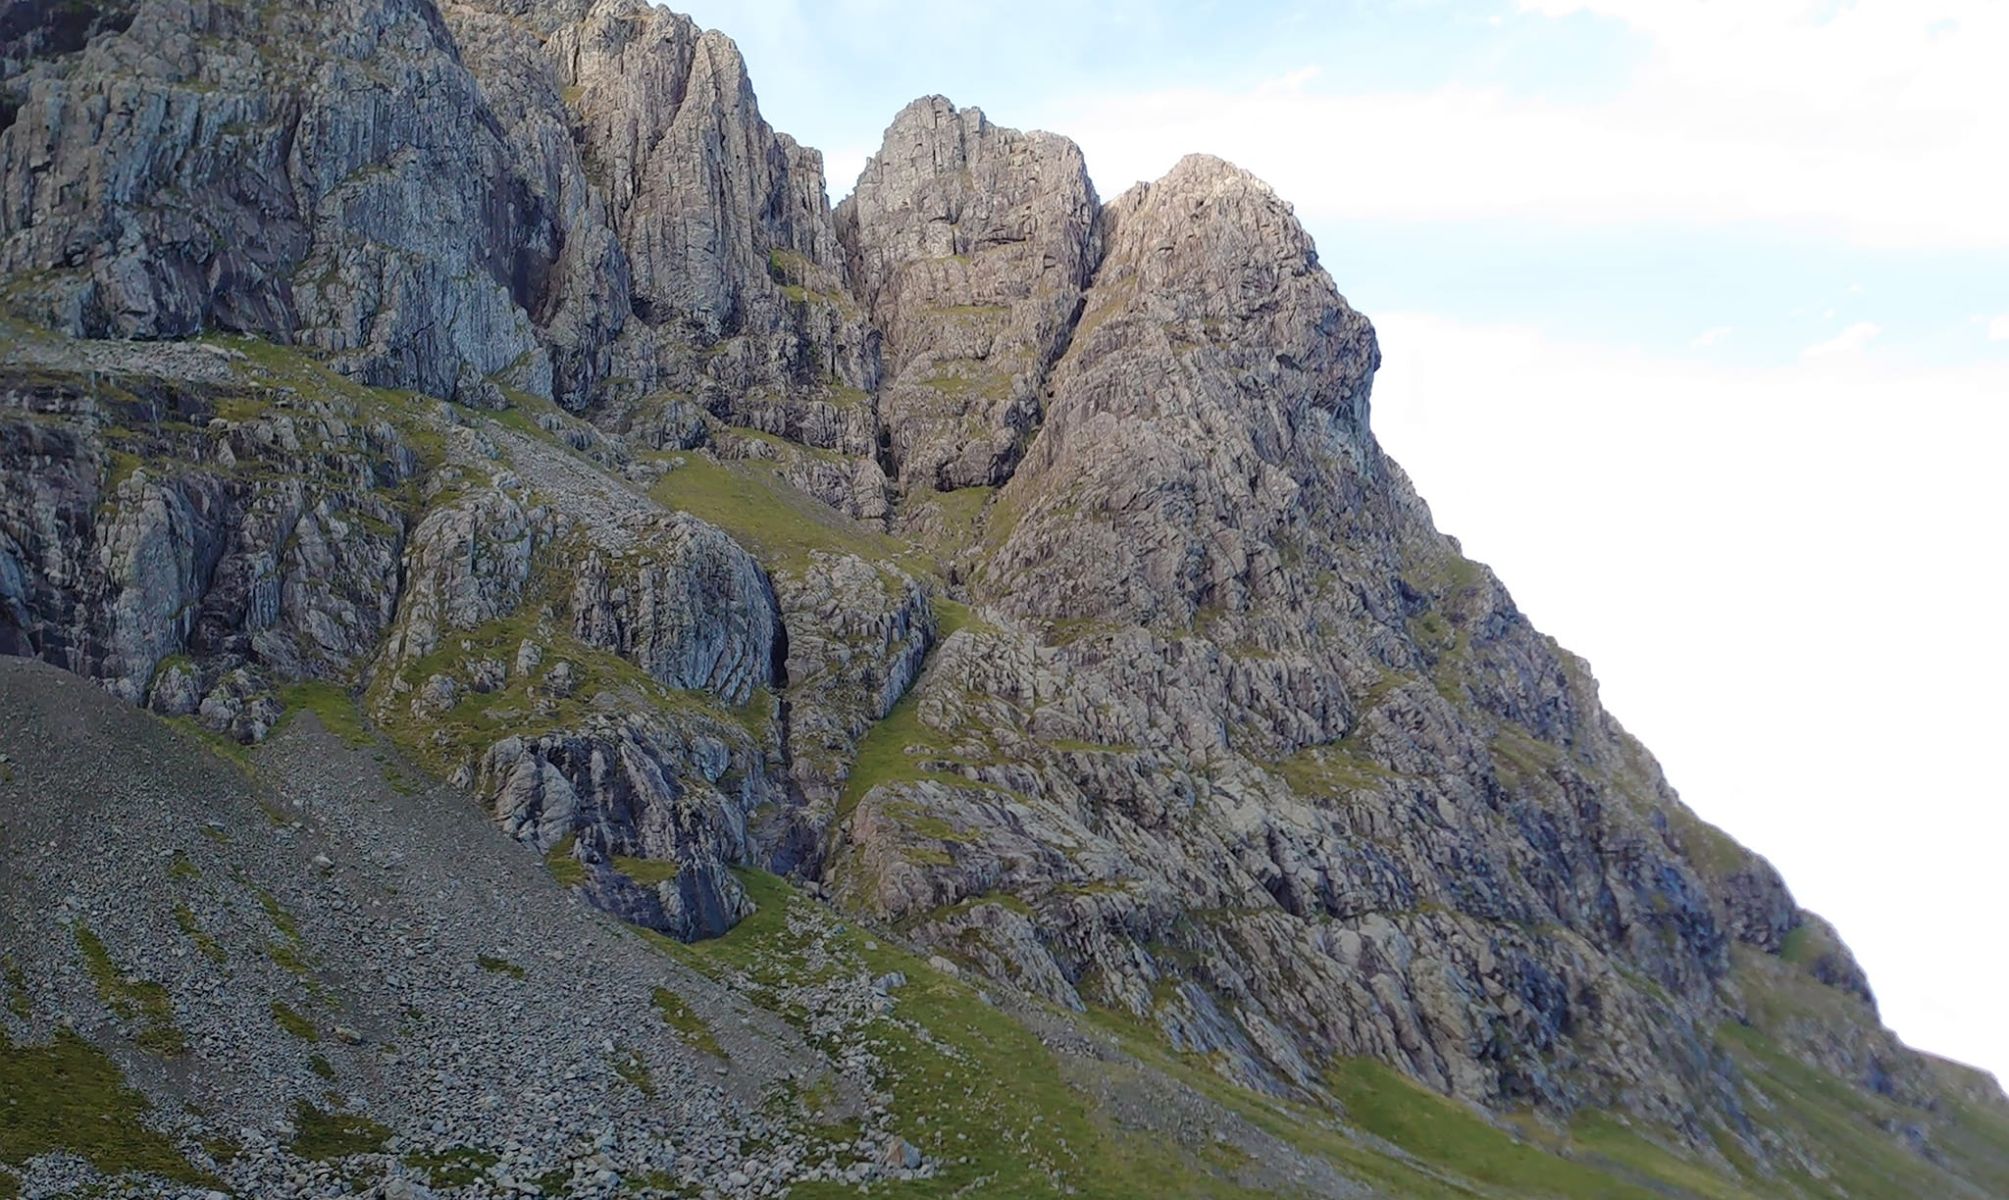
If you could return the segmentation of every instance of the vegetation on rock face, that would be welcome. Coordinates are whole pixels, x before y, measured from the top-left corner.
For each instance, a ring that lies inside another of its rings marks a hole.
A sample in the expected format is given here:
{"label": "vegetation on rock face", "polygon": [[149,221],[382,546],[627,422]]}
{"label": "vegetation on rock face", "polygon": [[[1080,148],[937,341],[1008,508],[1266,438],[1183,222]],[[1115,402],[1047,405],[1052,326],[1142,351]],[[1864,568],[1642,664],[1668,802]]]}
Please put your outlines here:
{"label": "vegetation on rock face", "polygon": [[[1725,1154],[1699,1158],[1678,1131],[1635,1126],[1609,1115],[1586,1113],[1567,1129],[1529,1120],[1501,1122],[1426,1089],[1374,1060],[1336,1060],[1321,1081],[1330,1109],[1242,1089],[1220,1076],[1205,1059],[1169,1051],[1157,1031],[1122,1015],[1097,1011],[1090,1018],[1126,1054],[1220,1104],[1250,1126],[1387,1195],[1429,1200],[1765,1200],[1854,1200],[1904,1180],[1908,1195],[1936,1195],[1949,1178],[1877,1132],[1904,1110],[1864,1108],[1858,1090],[1778,1052],[1755,1030],[1726,1029],[1723,1045],[1750,1073],[1753,1101],[1812,1146],[1846,1148],[1817,1175],[1795,1169],[1779,1175],[1743,1154],[1727,1129],[1717,1131]],[[760,909],[724,937],[691,945],[657,940],[667,951],[809,1030],[811,1011],[796,998],[834,972],[900,973],[890,1010],[859,1034],[887,1064],[882,1083],[905,1135],[946,1168],[934,1183],[901,1194],[948,1196],[978,1181],[1012,1195],[1081,1195],[1123,1200],[1164,1195],[1236,1197],[1264,1194],[1235,1181],[1238,1156],[1207,1140],[1192,1148],[1154,1143],[1124,1128],[1026,1023],[971,986],[907,952],[845,925],[778,879],[749,871],[742,880]],[[1972,1164],[2009,1163],[2009,1117],[1960,1104],[1935,1124],[1934,1138]],[[836,1197],[847,1190],[808,1184],[794,1194]]]}
{"label": "vegetation on rock face", "polygon": [[694,452],[674,456],[674,467],[656,484],[652,494],[665,505],[718,526],[755,553],[773,571],[799,571],[813,552],[853,554],[871,561],[919,562],[914,548],[847,517],[786,483],[769,467],[757,462],[720,462]]}
{"label": "vegetation on rock face", "polygon": [[934,773],[922,763],[928,753],[947,754],[947,737],[920,721],[918,688],[901,699],[858,743],[840,806],[840,815],[851,811],[865,795],[883,784],[920,780]]}
{"label": "vegetation on rock face", "polygon": [[545,863],[552,876],[561,886],[572,887],[584,883],[586,879],[586,869],[576,856],[576,836],[568,835],[545,854]]}
{"label": "vegetation on rock face", "polygon": [[615,870],[637,884],[647,887],[655,887],[675,880],[681,871],[679,865],[673,861],[655,860],[616,854],[611,862]]}
{"label": "vegetation on rock face", "polygon": [[[900,1189],[908,1194],[949,1196],[970,1189],[1024,1197],[1074,1195],[1122,1200],[1170,1195],[1252,1199],[1260,1193],[1215,1176],[1203,1163],[1121,1129],[1094,1111],[1093,1101],[1070,1084],[1058,1059],[1036,1034],[965,982],[944,975],[910,953],[842,926],[778,879],[750,871],[741,878],[760,908],[724,937],[690,945],[659,941],[676,957],[731,984],[748,987],[756,1000],[810,1029],[810,1013],[794,998],[829,972],[901,973],[908,981],[894,991],[891,1012],[848,1036],[862,1037],[888,1067],[882,1085],[903,1135],[943,1168],[934,1180]],[[850,1195],[852,1188],[813,1183],[797,1186],[790,1195],[815,1199]]]}

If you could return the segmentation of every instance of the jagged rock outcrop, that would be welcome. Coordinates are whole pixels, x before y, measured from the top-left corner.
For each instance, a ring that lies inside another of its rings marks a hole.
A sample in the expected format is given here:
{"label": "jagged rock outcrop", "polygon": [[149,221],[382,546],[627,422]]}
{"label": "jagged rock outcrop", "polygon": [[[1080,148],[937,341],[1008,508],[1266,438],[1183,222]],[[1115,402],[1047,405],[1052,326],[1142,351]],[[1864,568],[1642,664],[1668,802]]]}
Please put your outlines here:
{"label": "jagged rock outcrop", "polygon": [[[1,375],[0,496],[0,650],[52,662],[103,681],[115,694],[177,714],[194,713],[208,727],[249,741],[268,729],[277,705],[245,706],[286,681],[343,675],[372,653],[390,621],[407,517],[395,495],[418,470],[418,457],[389,419],[338,398],[309,398],[241,386],[226,371],[197,386],[144,376],[113,377],[16,369]],[[216,371],[214,356],[197,353],[192,361]],[[259,683],[239,670],[254,667]]]}
{"label": "jagged rock outcrop", "polygon": [[1096,196],[1079,149],[1064,137],[997,128],[977,108],[959,110],[942,96],[915,101],[897,116],[836,218],[855,279],[884,338],[885,385],[879,397],[891,454],[905,489],[941,490],[1002,484],[1038,421],[1045,373],[1066,338],[1095,260]]}
{"label": "jagged rock outcrop", "polygon": [[615,378],[637,394],[672,387],[726,408],[753,388],[815,395],[868,382],[870,343],[844,288],[818,155],[775,133],[760,117],[738,52],[728,39],[640,0],[531,4],[366,0],[254,7],[209,0],[157,0],[89,22],[74,54],[34,60],[6,84],[19,106],[0,146],[0,261],[29,309],[76,334],[174,338],[217,327],[317,346],[355,378],[501,408],[506,387],[583,406]]}
{"label": "jagged rock outcrop", "polygon": [[1179,1047],[1215,1056],[1251,1085],[1311,1089],[1332,1056],[1371,1055],[1472,1101],[1524,1100],[1570,1108],[1592,1095],[1623,1095],[1634,1110],[1690,1127],[1731,1095],[1708,1048],[1736,940],[1773,952],[1805,920],[1765,864],[1728,844],[1705,844],[1649,758],[1600,711],[1587,671],[1527,625],[1488,570],[1463,560],[1371,438],[1367,396],[1379,359],[1371,327],[1339,297],[1287,205],[1244,171],[1192,157],[1101,211],[1101,260],[1050,383],[1043,424],[982,526],[992,546],[971,587],[995,625],[946,642],[920,683],[906,771],[861,795],[833,867],[838,891],[1060,1004],[1113,1006],[1154,1022]]}
{"label": "jagged rock outcrop", "polygon": [[612,564],[600,552],[590,552],[578,566],[571,603],[575,637],[635,662],[655,680],[673,688],[709,691],[731,706],[748,704],[755,690],[773,682],[779,621],[769,581],[752,558],[720,531],[686,516],[654,521],[635,534],[639,555]]}
{"label": "jagged rock outcrop", "polygon": [[[504,473],[437,506],[416,529],[403,565],[405,591],[369,688],[371,710],[482,797],[505,830],[545,854],[583,865],[589,897],[627,920],[688,938],[722,934],[750,909],[727,865],[765,862],[762,843],[749,832],[751,813],[783,801],[767,687],[774,683],[780,623],[768,579],[745,551],[709,524],[646,509],[611,517],[557,491],[545,505],[518,475]],[[511,460],[523,471],[549,468],[538,443],[518,442]]]}

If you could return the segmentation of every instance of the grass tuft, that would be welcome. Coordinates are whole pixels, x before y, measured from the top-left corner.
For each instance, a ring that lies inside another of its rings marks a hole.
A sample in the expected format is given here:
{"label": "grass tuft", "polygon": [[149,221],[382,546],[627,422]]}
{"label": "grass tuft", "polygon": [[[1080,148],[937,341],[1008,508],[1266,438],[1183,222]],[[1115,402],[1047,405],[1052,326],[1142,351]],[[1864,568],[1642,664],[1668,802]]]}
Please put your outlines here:
{"label": "grass tuft", "polygon": [[288,1033],[301,1040],[311,1043],[318,1043],[320,1035],[317,1028],[311,1020],[281,1001],[276,1000],[271,1002],[270,1009],[275,1022]]}
{"label": "grass tuft", "polygon": [[323,1162],[355,1155],[381,1152],[391,1132],[365,1115],[328,1112],[302,1100],[296,1107],[294,1121],[296,1133],[292,1146],[293,1151],[303,1158]]}
{"label": "grass tuft", "polygon": [[568,835],[545,855],[545,864],[553,878],[563,887],[576,887],[586,882],[586,869],[575,855],[576,839],[573,835]]}
{"label": "grass tuft", "polygon": [[477,956],[477,962],[481,969],[490,973],[507,975],[520,980],[525,978],[526,972],[522,966],[504,958],[483,954]]}
{"label": "grass tuft", "polygon": [[144,1049],[169,1057],[185,1054],[188,1048],[185,1037],[174,1024],[172,1001],[166,989],[159,983],[126,976],[114,963],[105,944],[86,926],[77,924],[75,935],[100,999],[120,1020],[139,1025],[134,1041]]}
{"label": "grass tuft", "polygon": [[657,987],[652,994],[652,1002],[666,1024],[677,1031],[690,1046],[707,1054],[723,1059],[726,1055],[707,1023],[688,1004],[682,997],[666,988]]}

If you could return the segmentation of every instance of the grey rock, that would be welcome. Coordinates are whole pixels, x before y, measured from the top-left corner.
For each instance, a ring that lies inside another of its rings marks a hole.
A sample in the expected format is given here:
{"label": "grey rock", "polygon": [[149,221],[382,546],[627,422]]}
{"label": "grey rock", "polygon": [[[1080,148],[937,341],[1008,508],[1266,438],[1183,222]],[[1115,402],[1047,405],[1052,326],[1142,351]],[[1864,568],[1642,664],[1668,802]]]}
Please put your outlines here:
{"label": "grey rock", "polygon": [[1040,417],[1039,395],[1047,369],[1063,344],[1096,260],[1096,197],[1079,149],[1064,137],[994,127],[977,108],[959,110],[939,95],[913,102],[897,116],[836,218],[855,278],[885,339],[886,382],[879,401],[903,487],[941,490],[1003,483]]}
{"label": "grey rock", "polygon": [[586,644],[601,647],[637,662],[654,678],[675,688],[711,690],[730,705],[746,704],[755,688],[772,682],[779,620],[770,584],[748,553],[713,527],[681,515],[635,531],[640,552],[614,562],[593,551],[579,564],[571,602],[575,634]]}

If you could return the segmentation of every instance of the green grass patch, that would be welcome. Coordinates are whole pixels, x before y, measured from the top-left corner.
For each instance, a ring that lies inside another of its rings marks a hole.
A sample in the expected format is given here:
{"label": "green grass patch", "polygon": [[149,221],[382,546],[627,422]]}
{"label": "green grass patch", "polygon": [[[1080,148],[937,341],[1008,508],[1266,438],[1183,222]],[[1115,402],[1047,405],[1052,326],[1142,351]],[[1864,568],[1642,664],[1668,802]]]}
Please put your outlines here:
{"label": "green grass patch", "polygon": [[[1056,1058],[1032,1031],[979,997],[974,987],[938,973],[915,956],[849,928],[830,937],[843,962],[818,961],[788,924],[789,909],[807,903],[774,876],[748,871],[740,877],[759,909],[722,937],[686,946],[661,937],[651,939],[682,960],[725,979],[750,980],[755,1001],[774,1002],[766,990],[838,970],[901,971],[910,982],[894,992],[895,1011],[849,1036],[863,1036],[889,1070],[881,1083],[892,1095],[893,1125],[940,1167],[935,1180],[883,1185],[889,1196],[992,1195],[1018,1197],[1078,1196],[1099,1200],[1143,1200],[1165,1196],[1250,1200],[1261,1194],[1220,1177],[1215,1167],[1176,1147],[1113,1127],[1087,1097],[1069,1085]],[[814,1183],[792,1187],[795,1200],[823,1200],[856,1194],[849,1186]],[[809,1015],[783,1006],[776,1010],[806,1026]]]}
{"label": "green grass patch", "polygon": [[155,717],[179,734],[196,742],[230,763],[248,776],[255,774],[250,748],[231,738],[205,728],[192,717]]}
{"label": "green grass patch", "polygon": [[[1959,1193],[1933,1163],[1903,1146],[1890,1131],[1908,1124],[1931,1125],[1925,1114],[1901,1107],[1806,1064],[1781,1049],[1769,1036],[1754,1028],[1728,1024],[1718,1031],[1718,1044],[1734,1056],[1756,1090],[1768,1104],[1764,1120],[1769,1128],[1811,1146],[1821,1166],[1818,1174],[1792,1164],[1783,1165],[1781,1175],[1803,1195],[1812,1197],[1949,1196]],[[1994,1169],[2009,1179],[2009,1139],[2000,1145]]]}
{"label": "green grass patch", "polygon": [[1578,1160],[1608,1171],[1657,1182],[1666,1188],[1663,1194],[1700,1200],[1757,1200],[1758,1195],[1742,1179],[1733,1179],[1708,1164],[1688,1158],[1601,1112],[1581,1116],[1571,1127],[1570,1144]]}
{"label": "green grass patch", "polygon": [[954,402],[965,405],[972,400],[1001,401],[1009,398],[1014,383],[1012,372],[978,360],[957,360],[951,364],[920,381],[921,385]]}
{"label": "green grass patch", "polygon": [[968,629],[975,633],[995,635],[1000,632],[999,628],[980,617],[965,603],[939,596],[930,597],[930,606],[937,617],[937,638],[943,642],[960,630]]}
{"label": "green grass patch", "polygon": [[917,781],[931,777],[961,779],[923,766],[924,757],[942,758],[951,751],[948,736],[921,722],[919,714],[920,685],[916,683],[858,743],[839,806],[839,817],[848,816],[862,799],[874,789],[884,784]]}
{"label": "green grass patch", "polygon": [[177,903],[173,911],[174,918],[182,933],[190,939],[201,953],[213,962],[220,964],[227,961],[227,954],[219,943],[201,927],[192,909],[185,903]]}
{"label": "green grass patch", "polygon": [[1795,965],[1802,965],[1812,962],[1818,952],[1814,944],[1813,932],[1809,926],[1802,924],[1791,929],[1782,940],[1779,951],[1779,957],[1786,962]]}
{"label": "green grass patch", "polygon": [[0,1161],[19,1168],[37,1156],[60,1151],[79,1154],[105,1174],[145,1173],[192,1186],[214,1182],[183,1159],[169,1140],[146,1125],[147,1103],[139,1093],[127,1087],[117,1066],[101,1051],[70,1029],[59,1028],[51,1045],[17,1047],[0,1030]]}
{"label": "green grass patch", "polygon": [[255,894],[272,925],[290,941],[297,942],[301,941],[301,934],[296,919],[271,892],[261,888],[256,890]]}
{"label": "green grass patch", "polygon": [[75,928],[75,936],[100,999],[121,1020],[137,1025],[136,1044],[149,1051],[170,1057],[185,1054],[188,1048],[184,1036],[174,1024],[172,1002],[165,988],[156,982],[127,977],[113,962],[106,946],[90,929],[80,923]]}
{"label": "green grass patch", "polygon": [[317,1053],[310,1056],[308,1064],[310,1070],[317,1076],[326,1081],[333,1082],[338,1077],[332,1064],[324,1055]]}
{"label": "green grass patch", "polygon": [[305,982],[311,982],[313,977],[312,965],[298,944],[291,942],[269,942],[266,947],[267,957],[277,966]]}
{"label": "green grass patch", "polygon": [[4,978],[7,1010],[19,1019],[26,1020],[32,1016],[32,1005],[28,983],[24,970],[12,957],[0,958],[0,978]]}
{"label": "green grass patch", "polygon": [[481,969],[489,973],[506,975],[520,980],[525,978],[526,972],[522,966],[504,958],[482,954],[477,956],[477,963]]}
{"label": "green grass patch", "polygon": [[1563,750],[1536,737],[1524,727],[1508,721],[1502,725],[1489,746],[1496,771],[1506,783],[1517,788],[1525,788],[1547,780],[1563,761]]}
{"label": "green grass patch", "polygon": [[277,697],[288,714],[311,712],[325,729],[351,747],[362,748],[372,744],[372,739],[364,725],[361,711],[356,699],[345,690],[333,684],[322,681],[294,683],[280,690]]}
{"label": "green grass patch", "polygon": [[1515,1195],[1593,1200],[1660,1200],[1665,1194],[1651,1187],[1631,1184],[1603,1171],[1555,1155],[1517,1139],[1459,1103],[1422,1088],[1382,1063],[1352,1058],[1331,1064],[1326,1079],[1329,1091],[1342,1104],[1348,1121],[1397,1145],[1421,1161],[1439,1166],[1469,1182]]}
{"label": "green grass patch", "polygon": [[656,1087],[647,1064],[641,1057],[631,1051],[617,1050],[612,1059],[612,1067],[617,1075],[647,1097],[653,1097],[656,1093]]}
{"label": "green grass patch", "polygon": [[544,860],[547,869],[555,880],[563,887],[576,887],[586,882],[586,868],[575,855],[576,839],[575,835],[568,835],[546,853]]}
{"label": "green grass patch", "polygon": [[457,1149],[440,1153],[411,1152],[404,1155],[401,1161],[408,1167],[424,1172],[429,1185],[434,1188],[465,1187],[486,1178],[489,1169],[499,1163],[499,1156],[486,1151],[467,1149]]}
{"label": "green grass patch", "polygon": [[1308,747],[1286,758],[1270,764],[1272,770],[1282,776],[1295,795],[1309,799],[1337,799],[1354,792],[1373,790],[1391,775],[1386,769],[1345,741],[1333,744]]}
{"label": "green grass patch", "polygon": [[917,491],[902,499],[900,506],[903,523],[915,523],[928,527],[927,538],[936,555],[947,557],[978,545],[986,523],[988,504],[997,491],[996,487],[984,486],[958,489],[946,492]]}
{"label": "green grass patch", "polygon": [[637,884],[646,887],[655,887],[675,880],[680,873],[680,865],[672,861],[615,855],[612,860],[615,870]]}
{"label": "green grass patch", "polygon": [[933,575],[933,565],[917,549],[838,512],[782,480],[771,465],[759,462],[717,462],[696,453],[680,454],[683,464],[664,475],[651,492],[665,506],[687,512],[726,531],[757,555],[770,570],[800,573],[816,550],[857,556],[869,561],[896,560],[909,569]]}
{"label": "green grass patch", "polygon": [[276,1024],[288,1033],[301,1040],[311,1043],[318,1042],[320,1036],[318,1030],[312,1021],[283,1002],[275,1000],[270,1004],[270,1010]]}
{"label": "green grass patch", "polygon": [[727,1056],[706,1022],[680,996],[666,988],[657,987],[652,994],[652,1002],[666,1024],[678,1032],[686,1043],[707,1054],[723,1059]]}
{"label": "green grass patch", "polygon": [[354,1155],[380,1153],[390,1135],[390,1130],[365,1115],[330,1112],[302,1100],[296,1107],[293,1122],[296,1132],[291,1149],[301,1157],[314,1161],[330,1161]]}

